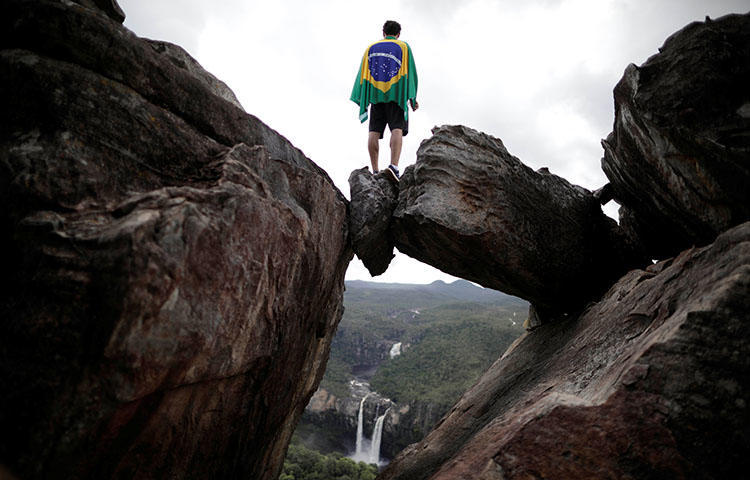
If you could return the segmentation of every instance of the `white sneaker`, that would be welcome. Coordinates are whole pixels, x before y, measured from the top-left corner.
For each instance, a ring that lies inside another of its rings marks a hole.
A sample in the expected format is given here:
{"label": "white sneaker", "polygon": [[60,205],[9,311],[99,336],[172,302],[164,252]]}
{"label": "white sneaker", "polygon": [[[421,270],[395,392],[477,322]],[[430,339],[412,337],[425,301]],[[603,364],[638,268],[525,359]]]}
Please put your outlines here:
{"label": "white sneaker", "polygon": [[398,169],[396,166],[391,164],[385,170],[388,174],[387,176],[397,183],[399,182],[399,174]]}

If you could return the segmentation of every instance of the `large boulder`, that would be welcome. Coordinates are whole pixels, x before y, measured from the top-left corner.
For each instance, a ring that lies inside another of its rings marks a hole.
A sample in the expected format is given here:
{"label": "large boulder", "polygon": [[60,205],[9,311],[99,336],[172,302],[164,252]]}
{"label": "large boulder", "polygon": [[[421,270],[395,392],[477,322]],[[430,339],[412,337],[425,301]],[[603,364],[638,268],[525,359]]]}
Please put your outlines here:
{"label": "large boulder", "polygon": [[349,225],[353,249],[373,277],[385,272],[394,256],[393,251],[394,245],[391,233],[392,214],[398,200],[398,188],[394,182],[389,180],[384,172],[374,175],[369,172],[368,167],[352,171],[349,179],[350,189],[350,208]]}
{"label": "large boulder", "polygon": [[603,143],[605,150],[602,167],[611,182],[616,200],[623,206],[620,223],[645,246],[651,258],[664,258],[692,245],[705,245],[726,229],[750,219],[750,74],[750,14],[725,16],[719,19],[693,23],[668,38],[658,53],[639,67],[630,64],[614,90],[615,104],[614,130]]}
{"label": "large boulder", "polygon": [[687,250],[676,258],[660,262],[644,270],[631,270],[580,317],[541,326],[520,338],[460,400],[425,439],[402,452],[378,478],[384,480],[421,480],[561,478],[735,478],[750,468],[750,341],[747,336],[747,313],[750,309],[750,221],[721,235],[708,247]]}
{"label": "large boulder", "polygon": [[277,478],[295,424],[322,377],[332,337],[342,312],[343,277],[352,254],[347,237],[347,202],[327,175],[280,135],[244,111],[222,85],[177,47],[140,39],[95,9],[68,2],[13,0],[5,3],[0,28],[0,191],[0,252],[4,281],[0,297],[0,466],[22,478]]}
{"label": "large boulder", "polygon": [[529,300],[543,318],[578,311],[589,301],[601,294],[631,266],[642,264],[642,260],[621,235],[615,222],[604,215],[598,202],[592,193],[542,169],[535,172],[507,152],[501,140],[462,126],[445,126],[433,129],[433,136],[420,145],[416,164],[406,169],[401,180],[397,207],[393,215],[393,234],[396,246],[400,251],[451,274]]}

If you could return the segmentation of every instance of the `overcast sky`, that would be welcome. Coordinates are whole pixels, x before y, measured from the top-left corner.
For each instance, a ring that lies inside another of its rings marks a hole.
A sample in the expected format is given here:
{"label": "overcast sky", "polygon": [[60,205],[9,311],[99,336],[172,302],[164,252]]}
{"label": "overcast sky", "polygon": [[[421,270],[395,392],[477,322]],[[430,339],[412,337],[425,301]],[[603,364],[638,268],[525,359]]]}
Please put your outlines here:
{"label": "overcast sky", "polygon": [[[750,10],[749,0],[481,0],[455,1],[445,0],[385,1],[334,0],[316,1],[294,0],[118,0],[126,15],[125,25],[140,36],[168,41],[182,46],[208,70],[227,83],[247,110],[275,129],[327,171],[340,190],[349,198],[348,176],[353,169],[370,165],[366,149],[367,124],[359,124],[357,106],[348,100],[365,46],[380,38],[384,21],[391,18],[402,23],[401,38],[411,45],[419,76],[419,111],[410,115],[410,133],[405,139],[400,170],[416,161],[416,149],[434,125],[462,124],[501,138],[510,152],[534,169],[547,166],[552,172],[586,188],[597,189],[607,181],[599,165],[603,152],[599,142],[612,130],[613,110],[612,90],[629,63],[640,64],[655,53],[669,35],[691,22]],[[454,278],[398,253],[387,272],[373,280],[355,257],[346,279],[425,283],[438,279],[449,281]],[[387,164],[387,133],[381,148],[381,168]],[[605,210],[613,216],[617,206],[612,202]]]}

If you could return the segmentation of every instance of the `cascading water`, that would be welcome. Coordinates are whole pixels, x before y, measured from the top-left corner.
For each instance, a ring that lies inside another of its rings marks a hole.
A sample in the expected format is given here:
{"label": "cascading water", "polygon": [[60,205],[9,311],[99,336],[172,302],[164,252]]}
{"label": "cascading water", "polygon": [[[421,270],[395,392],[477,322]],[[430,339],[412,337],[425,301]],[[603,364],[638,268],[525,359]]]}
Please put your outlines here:
{"label": "cascading water", "polygon": [[380,466],[380,449],[385,418],[390,410],[390,406],[382,415],[379,415],[380,404],[375,404],[374,426],[372,436],[370,440],[364,436],[364,418],[365,400],[374,393],[369,391],[360,401],[359,409],[357,419],[356,445],[354,453],[349,458],[359,462],[374,463]]}
{"label": "cascading water", "polygon": [[358,415],[358,419],[356,441],[355,457],[361,456],[363,449],[363,409],[366,398],[370,395],[369,393],[361,399]]}
{"label": "cascading water", "polygon": [[372,439],[370,451],[370,457],[369,462],[376,464],[376,465],[380,463],[380,448],[382,436],[382,431],[385,417],[390,409],[391,408],[387,408],[383,415],[378,417],[375,423]]}

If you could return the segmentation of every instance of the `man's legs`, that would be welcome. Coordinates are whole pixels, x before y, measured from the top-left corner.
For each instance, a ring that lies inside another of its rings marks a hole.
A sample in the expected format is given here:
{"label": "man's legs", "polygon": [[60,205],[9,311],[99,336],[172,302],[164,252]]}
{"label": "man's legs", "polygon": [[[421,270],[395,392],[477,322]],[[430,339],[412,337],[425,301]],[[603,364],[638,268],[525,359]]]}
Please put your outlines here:
{"label": "man's legs", "polygon": [[398,176],[398,167],[402,146],[404,132],[408,132],[408,123],[404,117],[404,111],[394,102],[372,104],[370,108],[370,119],[368,141],[368,152],[370,157],[373,173],[378,171],[379,141],[383,134],[386,126],[390,127],[391,131],[390,144],[390,164],[397,168],[394,172]]}
{"label": "man's legs", "polygon": [[398,165],[402,147],[403,129],[393,129],[391,132],[390,142],[391,158],[391,164],[398,167]]}
{"label": "man's legs", "polygon": [[379,144],[380,134],[377,132],[370,131],[368,137],[368,150],[370,157],[373,174],[378,171],[378,166]]}

